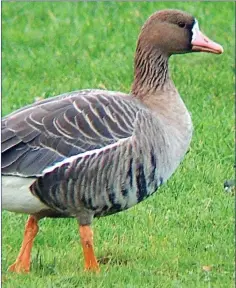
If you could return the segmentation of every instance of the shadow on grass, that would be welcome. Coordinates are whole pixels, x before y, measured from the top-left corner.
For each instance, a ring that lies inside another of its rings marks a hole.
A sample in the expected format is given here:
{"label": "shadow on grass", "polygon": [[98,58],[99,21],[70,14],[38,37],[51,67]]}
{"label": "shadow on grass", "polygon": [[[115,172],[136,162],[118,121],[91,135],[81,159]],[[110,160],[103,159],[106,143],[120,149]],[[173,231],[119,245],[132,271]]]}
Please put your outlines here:
{"label": "shadow on grass", "polygon": [[[31,267],[31,271],[33,271],[37,274],[42,276],[51,275],[55,275],[59,273],[58,268],[57,268],[59,264],[58,264],[55,256],[51,261],[46,261],[40,254],[38,250],[37,253],[33,259],[32,260]],[[104,256],[98,257],[98,262],[100,265],[111,266],[128,266],[130,261],[125,257],[110,254]]]}
{"label": "shadow on grass", "polygon": [[56,257],[53,257],[53,260],[49,262],[44,261],[43,257],[39,254],[39,252],[38,250],[36,255],[32,260],[31,267],[31,271],[33,271],[38,274],[47,275],[54,275],[58,273],[57,268],[56,261]]}
{"label": "shadow on grass", "polygon": [[115,257],[111,255],[106,255],[108,256],[103,256],[98,258],[98,263],[101,265],[110,265],[114,266],[118,265],[127,266],[129,262],[129,260],[124,258],[125,259],[123,259],[116,257]]}

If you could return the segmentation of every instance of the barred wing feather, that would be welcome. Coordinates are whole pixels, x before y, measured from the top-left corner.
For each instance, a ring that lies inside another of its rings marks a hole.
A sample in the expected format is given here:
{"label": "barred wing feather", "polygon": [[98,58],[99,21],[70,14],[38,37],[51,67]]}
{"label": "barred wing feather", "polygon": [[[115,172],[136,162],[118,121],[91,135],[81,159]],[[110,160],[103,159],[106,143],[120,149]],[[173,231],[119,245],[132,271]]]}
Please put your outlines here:
{"label": "barred wing feather", "polygon": [[69,157],[97,149],[105,147],[122,139],[132,136],[134,123],[137,113],[140,108],[136,101],[126,94],[100,90],[82,90],[47,99],[22,108],[2,119],[2,173],[6,175],[17,175],[27,177],[41,175],[43,170]]}

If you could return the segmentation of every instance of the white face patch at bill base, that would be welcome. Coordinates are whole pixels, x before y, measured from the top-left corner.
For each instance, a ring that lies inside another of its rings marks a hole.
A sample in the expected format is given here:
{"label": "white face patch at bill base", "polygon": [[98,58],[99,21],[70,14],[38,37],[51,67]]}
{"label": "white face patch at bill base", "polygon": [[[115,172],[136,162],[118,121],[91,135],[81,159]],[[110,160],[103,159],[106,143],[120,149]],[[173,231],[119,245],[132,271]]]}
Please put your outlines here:
{"label": "white face patch at bill base", "polygon": [[192,41],[194,41],[196,39],[199,32],[200,31],[198,22],[195,18],[195,22],[192,29],[192,33],[193,33],[192,37]]}

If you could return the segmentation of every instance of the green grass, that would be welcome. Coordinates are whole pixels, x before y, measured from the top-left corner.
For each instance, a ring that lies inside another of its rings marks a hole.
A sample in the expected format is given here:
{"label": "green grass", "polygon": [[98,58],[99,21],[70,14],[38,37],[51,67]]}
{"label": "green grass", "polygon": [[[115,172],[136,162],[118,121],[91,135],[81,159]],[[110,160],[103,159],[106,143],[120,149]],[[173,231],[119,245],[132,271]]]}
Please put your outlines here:
{"label": "green grass", "polygon": [[[20,107],[33,102],[36,97],[46,97],[84,88],[103,88],[120,91],[129,92],[133,75],[133,56],[140,27],[151,13],[159,9],[166,8],[179,8],[194,14],[198,19],[201,29],[210,37],[224,46],[225,52],[220,56],[209,54],[192,54],[176,56],[171,59],[171,69],[174,81],[185,102],[192,114],[195,130],[190,152],[175,174],[159,192],[144,202],[125,212],[97,220],[93,223],[96,253],[106,264],[101,264],[101,273],[97,275],[83,272],[83,260],[76,221],[72,219],[45,219],[40,222],[40,231],[34,245],[32,259],[32,272],[27,275],[17,275],[7,272],[7,268],[16,258],[21,242],[26,216],[2,212],[2,287],[26,288],[119,287],[131,288],[146,287],[150,288],[181,287],[188,288],[233,287],[234,279],[234,197],[224,192],[223,185],[224,180],[233,177],[234,113],[234,3],[196,2],[175,2],[157,3],[153,2],[59,3],[22,2],[20,3],[2,3],[2,114],[4,115]],[[204,271],[203,266],[212,266],[209,272]]]}

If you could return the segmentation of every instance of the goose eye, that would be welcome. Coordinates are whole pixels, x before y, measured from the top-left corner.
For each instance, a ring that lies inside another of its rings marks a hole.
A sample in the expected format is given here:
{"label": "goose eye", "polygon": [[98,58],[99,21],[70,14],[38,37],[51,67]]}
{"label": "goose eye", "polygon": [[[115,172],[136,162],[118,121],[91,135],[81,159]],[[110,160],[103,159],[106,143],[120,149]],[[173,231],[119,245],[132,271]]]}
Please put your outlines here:
{"label": "goose eye", "polygon": [[180,28],[183,28],[187,25],[185,23],[181,22],[179,22],[178,25]]}

